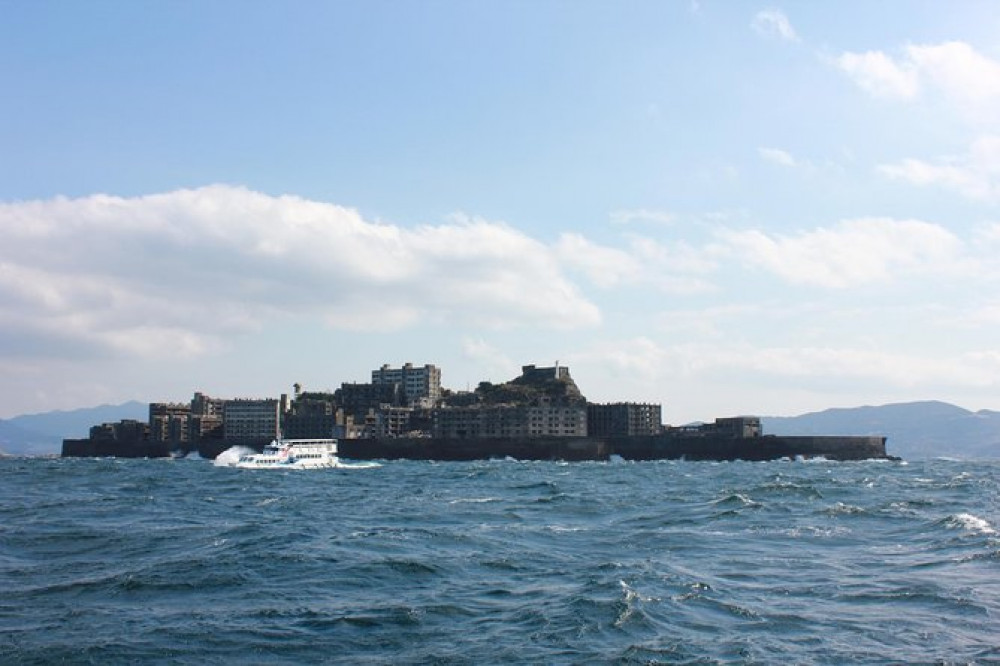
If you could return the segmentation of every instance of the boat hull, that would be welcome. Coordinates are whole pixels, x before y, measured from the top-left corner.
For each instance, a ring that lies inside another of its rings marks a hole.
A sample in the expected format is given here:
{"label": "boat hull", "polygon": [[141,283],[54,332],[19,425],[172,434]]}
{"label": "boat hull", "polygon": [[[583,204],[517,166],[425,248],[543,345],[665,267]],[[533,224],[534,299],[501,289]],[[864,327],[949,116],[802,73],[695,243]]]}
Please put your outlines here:
{"label": "boat hull", "polygon": [[370,461],[366,461],[358,463],[354,463],[337,460],[336,462],[317,464],[277,463],[262,463],[258,464],[237,462],[229,466],[244,469],[263,469],[270,470],[274,469],[285,470],[328,469],[360,469],[365,468],[378,467],[378,464]]}
{"label": "boat hull", "polygon": [[341,466],[337,463],[309,464],[309,465],[293,463],[264,463],[242,462],[237,462],[230,466],[245,469],[274,469],[297,470],[310,469],[333,468]]}

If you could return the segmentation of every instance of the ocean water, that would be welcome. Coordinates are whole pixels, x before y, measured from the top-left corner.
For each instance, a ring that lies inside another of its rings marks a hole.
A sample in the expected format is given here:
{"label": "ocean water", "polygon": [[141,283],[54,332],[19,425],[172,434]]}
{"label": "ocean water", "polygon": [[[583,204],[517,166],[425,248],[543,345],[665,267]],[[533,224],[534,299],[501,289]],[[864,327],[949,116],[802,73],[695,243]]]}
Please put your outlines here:
{"label": "ocean water", "polygon": [[466,463],[390,462],[365,470],[251,471],[217,466],[206,460],[32,459],[0,459],[0,662],[14,664],[180,664],[789,663],[977,663],[1000,661],[1000,464],[946,461],[709,463],[702,462],[578,463],[491,461]]}

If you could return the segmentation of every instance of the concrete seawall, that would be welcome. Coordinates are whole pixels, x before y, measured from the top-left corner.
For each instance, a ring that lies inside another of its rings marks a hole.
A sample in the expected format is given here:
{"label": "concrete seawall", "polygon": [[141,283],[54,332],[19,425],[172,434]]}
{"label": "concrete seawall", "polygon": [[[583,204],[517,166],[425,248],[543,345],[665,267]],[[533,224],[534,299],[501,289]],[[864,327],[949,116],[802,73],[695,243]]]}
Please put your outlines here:
{"label": "concrete seawall", "polygon": [[612,452],[626,459],[644,460],[665,459],[712,460],[769,460],[800,457],[811,458],[822,457],[832,460],[855,460],[887,458],[884,436],[782,436],[768,435],[751,438],[734,438],[690,435],[678,436],[668,435],[626,438],[613,438],[610,442]]}
{"label": "concrete seawall", "polygon": [[789,457],[822,457],[833,460],[858,460],[887,457],[884,436],[766,436],[750,438],[667,434],[654,436],[569,438],[561,437],[548,437],[517,439],[451,439],[401,438],[340,440],[339,449],[341,457],[360,459],[469,460],[508,457],[524,460],[606,460],[615,455],[631,460],[677,459],[700,460],[771,460]]}
{"label": "concrete seawall", "polygon": [[[567,461],[608,460],[613,454],[629,460],[683,459],[692,460],[769,460],[800,457],[822,457],[832,460],[855,460],[887,458],[884,436],[784,436],[766,435],[761,437],[741,438],[688,433],[678,434],[669,433],[657,436],[498,438],[437,439],[427,438],[344,439],[339,442],[339,455],[344,458],[364,460],[395,459],[462,461],[507,457],[523,460],[563,460]],[[171,456],[169,444],[141,441],[64,440],[62,451],[63,457],[108,457],[153,458]],[[234,444],[213,440],[199,445],[198,451],[203,457],[213,458]],[[243,445],[259,449],[263,446],[258,442],[248,442]]]}
{"label": "concrete seawall", "polygon": [[565,460],[569,461],[606,460],[612,454],[605,440],[593,438],[545,437],[520,439],[506,438],[444,439],[420,438],[350,439],[339,440],[338,450],[341,457],[365,460],[379,459],[448,460],[455,461],[510,457],[521,460]]}
{"label": "concrete seawall", "polygon": [[159,442],[119,440],[63,439],[61,457],[111,457],[134,458],[155,458],[170,457],[171,453],[170,444]]}

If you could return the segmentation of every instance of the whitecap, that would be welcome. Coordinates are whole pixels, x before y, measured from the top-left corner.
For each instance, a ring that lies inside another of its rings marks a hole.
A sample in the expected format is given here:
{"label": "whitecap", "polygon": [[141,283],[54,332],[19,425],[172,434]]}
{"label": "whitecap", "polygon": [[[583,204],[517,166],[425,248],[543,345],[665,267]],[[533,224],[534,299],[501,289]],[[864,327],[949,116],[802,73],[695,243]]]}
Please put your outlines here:
{"label": "whitecap", "polygon": [[575,527],[560,525],[549,525],[544,528],[550,532],[561,533],[566,533],[579,532],[586,531],[586,528],[580,527]]}
{"label": "whitecap", "polygon": [[623,593],[622,607],[614,623],[615,628],[621,628],[629,619],[632,615],[635,609],[636,603],[640,598],[639,594],[624,581],[620,579],[619,583]]}
{"label": "whitecap", "polygon": [[947,524],[952,527],[966,530],[982,534],[997,534],[996,530],[984,519],[968,513],[961,513],[948,517]]}
{"label": "whitecap", "polygon": [[861,514],[865,513],[865,509],[855,505],[846,504],[841,502],[837,502],[827,510],[828,513],[833,515],[844,514],[850,515],[851,514]]}

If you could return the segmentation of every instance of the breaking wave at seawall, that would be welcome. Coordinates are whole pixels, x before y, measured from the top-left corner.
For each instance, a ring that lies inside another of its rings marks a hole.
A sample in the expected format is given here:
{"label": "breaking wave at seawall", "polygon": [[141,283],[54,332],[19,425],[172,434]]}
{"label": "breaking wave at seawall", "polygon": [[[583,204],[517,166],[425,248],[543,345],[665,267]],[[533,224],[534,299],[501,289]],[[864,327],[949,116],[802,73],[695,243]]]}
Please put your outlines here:
{"label": "breaking wave at seawall", "polygon": [[233,446],[220,453],[213,461],[214,465],[222,467],[232,466],[236,464],[242,456],[257,453],[252,448],[244,446]]}
{"label": "breaking wave at seawall", "polygon": [[1000,463],[947,461],[875,462],[686,462],[570,463],[498,461],[450,462],[389,461],[369,470],[329,469],[293,473],[223,469],[208,461],[0,458],[0,663],[433,663],[836,663],[979,662],[999,660],[1000,590],[995,583],[1000,556]]}

